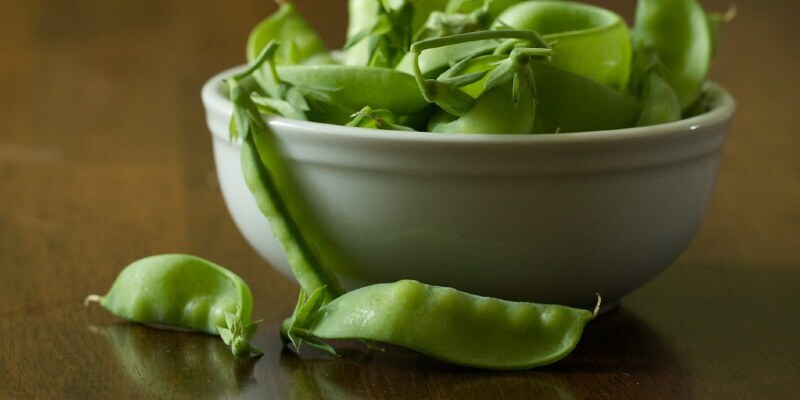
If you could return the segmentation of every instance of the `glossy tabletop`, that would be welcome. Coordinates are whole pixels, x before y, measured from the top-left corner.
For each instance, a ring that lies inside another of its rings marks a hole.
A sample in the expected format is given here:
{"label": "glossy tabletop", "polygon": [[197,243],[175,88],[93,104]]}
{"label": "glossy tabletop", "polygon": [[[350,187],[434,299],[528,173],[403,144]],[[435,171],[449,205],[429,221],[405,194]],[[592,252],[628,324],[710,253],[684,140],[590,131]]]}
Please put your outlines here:
{"label": "glossy tabletop", "polygon": [[[719,183],[705,223],[681,257],[655,280],[623,299],[618,309],[590,323],[576,350],[559,363],[530,371],[494,372],[455,367],[391,345],[378,353],[346,341],[341,359],[310,350],[299,356],[281,346],[277,328],[294,306],[298,287],[257,256],[236,230],[223,203],[214,171],[211,143],[198,93],[203,82],[215,73],[244,61],[243,46],[250,28],[275,7],[269,1],[220,1],[140,0],[60,2],[33,0],[0,5],[0,398],[88,399],[129,398],[426,399],[794,399],[800,396],[800,112],[800,54],[797,50],[799,3],[775,0],[739,4],[738,17],[727,26],[711,77],[731,91],[740,104],[725,151]],[[124,265],[147,255],[170,252],[193,253],[229,267],[250,283],[255,300],[254,317],[264,321],[253,341],[266,353],[254,362],[235,360],[217,337],[152,329],[115,319],[98,307],[83,307],[85,295],[104,292]],[[345,1],[297,1],[332,47],[341,45],[346,20]],[[729,2],[706,0],[707,9],[725,10]],[[617,9],[630,18],[632,1]]]}

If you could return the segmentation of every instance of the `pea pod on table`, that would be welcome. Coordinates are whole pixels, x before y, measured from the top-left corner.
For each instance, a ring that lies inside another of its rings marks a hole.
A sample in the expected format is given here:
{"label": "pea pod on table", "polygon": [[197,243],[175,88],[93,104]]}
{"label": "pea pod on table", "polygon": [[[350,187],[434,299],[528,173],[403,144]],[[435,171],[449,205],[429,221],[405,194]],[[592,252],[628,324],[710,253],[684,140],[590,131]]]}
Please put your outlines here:
{"label": "pea pod on table", "polygon": [[135,322],[171,328],[189,330],[222,336],[226,344],[230,344],[235,355],[261,354],[258,350],[248,344],[259,321],[251,324],[252,297],[248,286],[234,273],[214,263],[194,256],[179,254],[166,254],[144,258],[129,265],[120,273],[107,294],[103,296],[91,295],[86,298],[86,303],[97,302],[104,308],[116,316]]}
{"label": "pea pod on table", "polygon": [[561,306],[508,301],[473,295],[450,288],[427,285],[413,280],[404,280],[393,283],[372,285],[349,292],[324,305],[315,299],[314,293],[300,307],[286,334],[298,348],[304,341],[325,349],[321,341],[328,339],[360,339],[400,345],[454,364],[491,369],[526,369],[553,363],[568,355],[578,343],[585,324],[594,318],[597,312]]}

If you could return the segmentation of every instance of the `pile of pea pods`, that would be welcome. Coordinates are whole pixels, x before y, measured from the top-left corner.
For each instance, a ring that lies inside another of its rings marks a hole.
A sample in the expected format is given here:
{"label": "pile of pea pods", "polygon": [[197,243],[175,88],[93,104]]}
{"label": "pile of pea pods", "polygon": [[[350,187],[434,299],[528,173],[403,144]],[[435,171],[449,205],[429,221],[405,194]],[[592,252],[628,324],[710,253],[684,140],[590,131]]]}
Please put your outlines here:
{"label": "pile of pea pods", "polygon": [[255,82],[246,87],[262,114],[341,125],[382,129],[454,133],[531,134],[605,130],[666,123],[708,110],[702,92],[724,14],[706,13],[695,0],[639,0],[631,28],[619,14],[597,6],[571,1],[545,0],[350,0],[346,43],[341,51],[331,52],[291,2],[282,2],[278,10],[254,27],[247,41],[247,54]]}

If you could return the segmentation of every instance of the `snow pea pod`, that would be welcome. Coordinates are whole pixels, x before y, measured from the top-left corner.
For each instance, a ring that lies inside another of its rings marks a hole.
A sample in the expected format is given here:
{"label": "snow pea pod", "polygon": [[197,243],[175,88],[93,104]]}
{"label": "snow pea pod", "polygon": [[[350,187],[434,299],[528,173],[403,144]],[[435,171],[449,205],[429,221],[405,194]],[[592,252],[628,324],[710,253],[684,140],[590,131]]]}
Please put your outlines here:
{"label": "snow pea pod", "polygon": [[[252,29],[246,44],[246,53],[248,62],[253,64],[270,42],[280,42],[284,44],[276,49],[273,60],[276,64],[330,64],[334,62],[323,41],[293,5],[289,2],[283,2],[278,10],[264,19]],[[270,71],[259,69],[253,75],[256,81],[263,87],[275,86],[275,82]]]}
{"label": "snow pea pod", "polygon": [[642,112],[637,122],[636,126],[646,126],[653,125],[675,121],[681,119],[681,110],[678,98],[674,91],[662,77],[653,70],[647,77],[643,87],[643,95]]}
{"label": "snow pea pod", "polygon": [[303,63],[316,64],[332,63],[333,61],[323,41],[293,5],[289,2],[283,2],[277,11],[265,18],[254,27],[247,40],[246,51],[248,62],[253,62],[270,41],[276,40],[283,43],[275,56],[275,61],[279,64],[299,64]]}
{"label": "snow pea pod", "polygon": [[508,8],[496,18],[495,27],[507,26],[511,28],[536,31],[549,43],[553,51],[551,61],[556,66],[589,78],[617,90],[626,90],[630,73],[631,52],[630,35],[627,25],[622,17],[611,11],[592,5],[570,2],[540,0],[522,2]]}
{"label": "snow pea pod", "polygon": [[[388,109],[399,115],[407,115],[419,112],[427,107],[427,103],[420,93],[416,81],[411,75],[387,68],[341,65],[319,65],[317,66],[279,66],[277,70],[281,80],[299,86],[326,90],[333,102],[351,110],[351,114],[368,105],[374,109]],[[391,90],[374,90],[381,87],[391,88]]]}
{"label": "snow pea pod", "polygon": [[666,81],[674,90],[678,98],[682,110],[685,110],[692,105],[699,96],[707,76],[713,51],[713,40],[706,15],[701,6],[694,0],[638,0],[635,16],[634,33],[640,38],[654,44],[661,63],[665,66],[668,72],[664,77]]}
{"label": "snow pea pod", "polygon": [[[501,134],[526,134],[532,131],[536,110],[536,100],[534,90],[533,75],[529,73],[526,60],[522,62],[517,61],[516,67],[521,72],[517,79],[519,87],[518,96],[514,95],[514,85],[513,78],[506,82],[487,89],[486,84],[489,79],[488,74],[479,81],[460,88],[467,94],[476,98],[475,104],[462,116],[455,116],[443,110],[439,110],[432,116],[428,126],[429,132],[442,133],[478,133]],[[488,55],[466,60],[453,68],[459,68],[462,76],[482,71],[493,71],[506,60],[510,61],[506,55]]]}
{"label": "snow pea pod", "polygon": [[531,64],[536,80],[537,110],[533,133],[576,132],[627,128],[635,125],[641,112],[641,107],[632,96],[621,93],[582,76],[557,67],[549,63],[533,60]]}
{"label": "snow pea pod", "polygon": [[413,280],[404,280],[393,283],[372,285],[349,292],[324,305],[317,301],[314,294],[300,307],[288,333],[295,343],[308,342],[324,348],[323,340],[338,339],[360,339],[400,345],[448,362],[465,366],[504,370],[526,369],[553,363],[568,355],[578,343],[585,324],[594,318],[598,308],[594,312],[562,306],[508,301],[473,295],[450,288],[427,285]]}
{"label": "snow pea pod", "polygon": [[231,344],[233,353],[237,355],[245,355],[257,350],[249,346],[249,340],[255,330],[257,322],[251,324],[252,298],[249,288],[244,281],[232,272],[216,264],[198,257],[180,254],[166,254],[143,258],[127,266],[119,275],[105,296],[91,295],[86,298],[86,303],[97,302],[114,315],[134,322],[221,335],[227,344]]}
{"label": "snow pea pod", "polygon": [[[323,266],[322,257],[326,256],[337,262],[336,251],[328,251],[327,242],[312,223],[313,219],[300,207],[302,203],[293,185],[286,167],[277,151],[276,139],[267,125],[248,92],[239,82],[248,76],[244,73],[228,80],[229,96],[234,105],[231,127],[231,136],[242,138],[241,162],[245,181],[259,209],[268,219],[274,236],[281,245],[293,274],[303,290],[312,291],[321,287],[325,287],[325,298],[330,300],[344,293],[335,276]],[[306,228],[301,232],[300,228],[301,223]],[[290,212],[290,203],[295,206]]]}

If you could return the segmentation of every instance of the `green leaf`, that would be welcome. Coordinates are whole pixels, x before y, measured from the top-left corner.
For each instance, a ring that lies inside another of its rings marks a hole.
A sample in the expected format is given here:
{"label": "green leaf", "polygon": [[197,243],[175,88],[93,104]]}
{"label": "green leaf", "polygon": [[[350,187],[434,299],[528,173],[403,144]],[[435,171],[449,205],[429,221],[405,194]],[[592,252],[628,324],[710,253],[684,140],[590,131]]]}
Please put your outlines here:
{"label": "green leaf", "polygon": [[511,81],[516,73],[513,61],[510,57],[497,64],[497,66],[488,74],[484,91],[486,91]]}
{"label": "green leaf", "polygon": [[381,109],[373,110],[368,106],[366,106],[351,116],[352,120],[347,123],[346,126],[368,128],[405,131],[414,131],[414,129],[397,123],[398,118],[391,110]]}
{"label": "green leaf", "polygon": [[220,335],[223,341],[226,345],[230,345],[233,339],[233,334],[229,329],[222,327],[217,327]]}
{"label": "green leaf", "polygon": [[311,339],[307,338],[303,340],[307,344],[311,346],[324,351],[332,355],[339,357],[339,355],[332,346],[322,341],[315,339]]}

